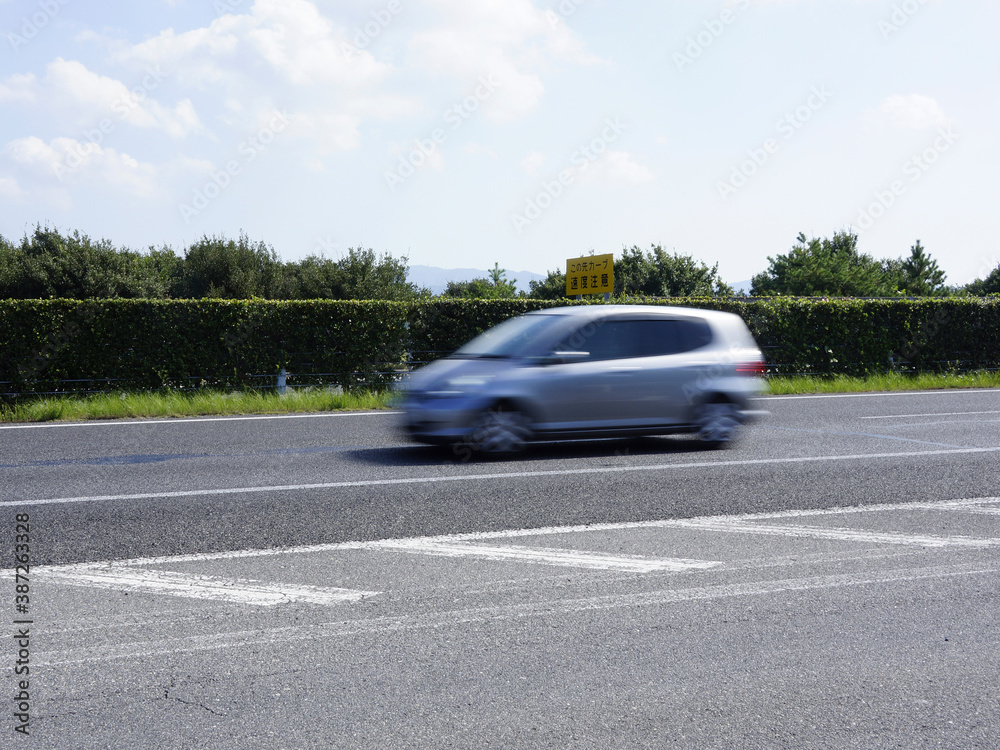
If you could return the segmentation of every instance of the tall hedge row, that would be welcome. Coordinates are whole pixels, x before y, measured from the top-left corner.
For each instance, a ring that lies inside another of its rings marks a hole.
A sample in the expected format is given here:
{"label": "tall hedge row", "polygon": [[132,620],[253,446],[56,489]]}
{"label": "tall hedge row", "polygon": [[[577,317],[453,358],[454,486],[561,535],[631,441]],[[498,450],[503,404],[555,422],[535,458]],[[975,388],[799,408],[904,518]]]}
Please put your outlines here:
{"label": "tall hedge row", "polygon": [[42,301],[0,301],[0,392],[11,393],[99,388],[113,380],[115,387],[148,388],[204,386],[229,387],[274,384],[273,376],[283,367],[302,375],[312,375],[315,382],[335,383],[349,387],[363,383],[377,387],[388,381],[388,371],[405,362],[407,306],[398,302],[328,302],[107,300],[103,301],[46,300]]}
{"label": "tall hedge row", "polygon": [[[419,302],[331,301],[0,300],[0,394],[97,389],[104,387],[155,388],[205,385],[231,387],[273,384],[273,376],[283,367],[301,381],[377,388],[390,382],[398,371],[447,354],[478,333],[513,315],[565,303],[523,299],[503,300],[432,300]],[[753,300],[715,299],[627,300],[631,302],[680,305],[734,311],[746,320],[774,371],[865,374],[893,369],[997,368],[1000,364],[1000,299],[828,300],[778,298]]]}

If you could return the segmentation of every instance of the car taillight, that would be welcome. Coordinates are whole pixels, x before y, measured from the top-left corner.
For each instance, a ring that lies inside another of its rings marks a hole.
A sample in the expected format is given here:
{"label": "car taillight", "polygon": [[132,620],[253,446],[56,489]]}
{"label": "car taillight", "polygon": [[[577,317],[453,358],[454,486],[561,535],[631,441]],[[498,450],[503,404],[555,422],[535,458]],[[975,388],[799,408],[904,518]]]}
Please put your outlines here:
{"label": "car taillight", "polygon": [[738,363],[736,366],[736,373],[740,375],[755,376],[764,375],[766,372],[766,366],[764,362],[758,362],[750,362]]}

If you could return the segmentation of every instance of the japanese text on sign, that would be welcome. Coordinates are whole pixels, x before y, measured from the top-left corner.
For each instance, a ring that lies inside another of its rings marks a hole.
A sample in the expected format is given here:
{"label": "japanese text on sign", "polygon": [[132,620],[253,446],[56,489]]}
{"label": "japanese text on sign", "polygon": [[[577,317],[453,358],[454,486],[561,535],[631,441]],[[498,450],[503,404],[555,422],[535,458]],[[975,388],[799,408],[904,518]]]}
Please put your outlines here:
{"label": "japanese text on sign", "polygon": [[567,259],[566,284],[566,292],[567,296],[586,294],[612,293],[614,284],[613,269],[613,254],[605,254],[571,259]]}

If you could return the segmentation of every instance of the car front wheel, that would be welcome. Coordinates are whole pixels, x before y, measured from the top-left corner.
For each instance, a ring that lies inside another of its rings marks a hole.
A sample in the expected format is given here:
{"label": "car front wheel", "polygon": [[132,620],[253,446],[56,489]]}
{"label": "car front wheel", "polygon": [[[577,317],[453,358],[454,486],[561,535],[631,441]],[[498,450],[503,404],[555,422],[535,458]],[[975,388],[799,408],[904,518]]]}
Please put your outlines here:
{"label": "car front wheel", "polygon": [[514,406],[507,404],[499,404],[482,412],[476,419],[469,437],[468,444],[478,453],[493,455],[506,455],[520,452],[531,438],[532,433],[530,419]]}

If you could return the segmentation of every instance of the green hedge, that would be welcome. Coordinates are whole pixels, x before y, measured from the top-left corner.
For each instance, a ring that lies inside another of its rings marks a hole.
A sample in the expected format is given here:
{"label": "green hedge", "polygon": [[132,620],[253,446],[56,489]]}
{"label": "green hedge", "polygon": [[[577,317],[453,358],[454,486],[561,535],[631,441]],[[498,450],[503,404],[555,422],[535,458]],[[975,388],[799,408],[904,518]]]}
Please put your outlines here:
{"label": "green hedge", "polygon": [[[405,363],[407,305],[393,302],[328,302],[107,300],[101,301],[52,300],[48,301],[0,301],[0,390],[14,393],[75,388],[63,381],[79,381],[84,388],[100,388],[103,380],[117,381],[116,387],[143,388],[179,388],[204,385],[229,387],[273,384],[273,376],[283,367],[298,375],[313,375],[314,382],[336,383],[346,387],[386,385],[392,369]],[[266,384],[258,376],[269,376]]]}
{"label": "green hedge", "polygon": [[[107,388],[177,388],[194,386],[239,387],[273,384],[273,376],[284,367],[301,382],[338,384],[347,387],[383,387],[405,366],[425,362],[450,352],[480,332],[514,315],[567,303],[516,298],[512,300],[433,300],[417,302],[335,301],[4,300],[0,302],[0,392],[18,393]],[[616,301],[682,305],[735,312],[745,318],[775,371],[862,374],[897,369],[932,370],[994,368],[1000,366],[1000,299],[963,298],[909,300],[713,299],[631,300]]]}

